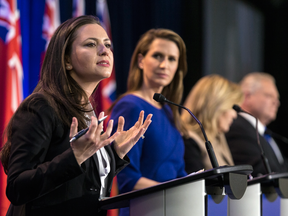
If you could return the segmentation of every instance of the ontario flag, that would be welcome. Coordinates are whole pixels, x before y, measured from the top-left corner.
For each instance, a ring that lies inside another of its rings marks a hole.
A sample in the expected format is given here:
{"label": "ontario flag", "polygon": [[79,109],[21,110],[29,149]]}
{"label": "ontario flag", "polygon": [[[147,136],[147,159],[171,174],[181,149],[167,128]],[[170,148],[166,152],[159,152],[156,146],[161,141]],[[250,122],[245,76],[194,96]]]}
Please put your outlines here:
{"label": "ontario flag", "polygon": [[43,18],[42,33],[42,37],[45,41],[45,51],[44,49],[41,55],[41,63],[43,62],[46,52],[48,45],[52,36],[54,32],[60,24],[60,18],[59,1],[57,0],[45,0],[45,6]]}
{"label": "ontario flag", "polygon": [[[116,88],[115,71],[115,67],[113,64],[113,68],[112,73],[110,77],[101,81],[99,84],[97,91],[98,92],[97,99],[98,104],[97,109],[98,113],[107,110],[112,104],[112,103],[116,98]],[[96,14],[100,21],[101,25],[106,31],[112,43],[112,37],[110,25],[110,21],[108,8],[106,0],[97,0],[96,5],[97,10]],[[114,196],[118,194],[117,179],[118,178],[114,177],[113,183],[110,196]],[[107,212],[107,216],[117,216],[118,214],[118,209],[114,209]],[[105,125],[106,125],[108,120],[107,120]],[[113,45],[112,48],[113,50]]]}
{"label": "ontario flag", "polygon": [[[22,86],[23,78],[23,69],[22,64],[21,43],[20,20],[20,13],[17,7],[17,0],[1,0],[0,3],[0,99],[1,103],[0,110],[0,132],[2,136],[4,130],[13,114],[23,99],[23,90]],[[10,203],[5,194],[6,188],[7,179],[2,166],[0,166],[0,216],[5,216]],[[1,138],[1,146],[4,144]]]}
{"label": "ontario flag", "polygon": [[72,13],[73,17],[77,17],[85,14],[85,5],[86,1],[84,0],[73,0],[73,9]]}

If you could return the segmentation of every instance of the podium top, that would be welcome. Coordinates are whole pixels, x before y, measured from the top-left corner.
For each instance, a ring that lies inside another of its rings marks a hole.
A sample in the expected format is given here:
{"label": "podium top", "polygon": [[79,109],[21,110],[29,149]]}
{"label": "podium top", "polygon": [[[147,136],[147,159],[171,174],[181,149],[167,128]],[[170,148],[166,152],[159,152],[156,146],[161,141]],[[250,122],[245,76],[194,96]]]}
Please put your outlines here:
{"label": "podium top", "polygon": [[[112,197],[105,198],[99,201],[99,205],[100,203],[101,208],[106,209],[128,207],[130,200],[135,198],[162,190],[188,183],[205,179],[224,179],[224,175],[231,173],[237,174],[244,175],[247,180],[246,175],[252,173],[253,169],[251,165],[238,165],[236,166],[223,166],[216,168],[211,169],[201,172],[193,174],[190,174],[184,177],[179,178],[164,182],[154,186],[139,190],[135,190]],[[223,186],[225,185],[220,185]]]}
{"label": "podium top", "polygon": [[259,183],[261,184],[261,188],[262,192],[263,193],[267,196],[269,196],[272,194],[276,194],[276,193],[282,198],[288,198],[288,172],[284,172],[286,173],[272,173],[264,175],[248,180],[248,185],[251,185]]}
{"label": "podium top", "polygon": [[250,180],[248,180],[248,185],[251,185],[259,183],[268,183],[272,181],[272,180],[276,180],[282,178],[288,178],[288,172],[284,172],[286,173],[273,173],[267,174],[257,177],[254,178]]}

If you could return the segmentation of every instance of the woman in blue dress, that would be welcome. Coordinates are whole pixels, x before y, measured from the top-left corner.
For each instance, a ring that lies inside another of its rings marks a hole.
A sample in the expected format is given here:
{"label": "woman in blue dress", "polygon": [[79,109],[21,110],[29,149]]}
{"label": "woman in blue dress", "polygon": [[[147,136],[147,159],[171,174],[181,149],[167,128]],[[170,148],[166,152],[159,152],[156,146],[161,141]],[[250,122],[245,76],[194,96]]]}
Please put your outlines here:
{"label": "woman in blue dress", "polygon": [[[129,152],[130,164],[117,175],[118,184],[120,193],[127,192],[133,190],[146,188],[175,178],[186,176],[184,161],[184,145],[182,135],[186,134],[185,127],[179,116],[179,110],[176,106],[156,102],[153,98],[154,93],[162,93],[167,99],[176,103],[180,103],[183,91],[183,78],[187,72],[186,51],[185,45],[181,37],[173,31],[166,29],[151,29],[141,37],[134,51],[131,61],[128,79],[128,91],[117,100],[112,109],[111,118],[115,120],[113,130],[117,131],[117,116],[122,115],[125,119],[125,129],[131,127],[137,118],[141,110],[153,114],[153,121],[143,136]],[[120,209],[120,215],[129,215],[129,209]]]}

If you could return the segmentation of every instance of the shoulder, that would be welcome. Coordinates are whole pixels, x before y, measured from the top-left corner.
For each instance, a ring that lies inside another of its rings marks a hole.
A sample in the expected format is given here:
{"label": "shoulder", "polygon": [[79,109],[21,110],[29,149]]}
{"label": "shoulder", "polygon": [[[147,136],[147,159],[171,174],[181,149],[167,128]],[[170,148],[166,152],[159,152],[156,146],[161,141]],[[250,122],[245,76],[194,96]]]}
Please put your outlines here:
{"label": "shoulder", "polygon": [[113,111],[122,110],[130,111],[134,110],[138,111],[147,108],[145,104],[146,102],[142,99],[136,96],[129,94],[128,94],[119,99],[113,108]]}
{"label": "shoulder", "polygon": [[203,143],[204,141],[196,132],[189,130],[188,132],[189,138],[195,142],[196,143]]}
{"label": "shoulder", "polygon": [[125,95],[119,99],[119,100],[116,104],[126,103],[137,104],[142,101],[142,99],[132,94],[129,94]]}
{"label": "shoulder", "polygon": [[198,143],[197,142],[194,138],[190,137],[183,137],[183,140],[186,147],[191,146],[197,146],[198,150],[199,148]]}
{"label": "shoulder", "polygon": [[53,120],[56,115],[56,113],[51,105],[51,102],[48,97],[41,93],[33,93],[25,99],[20,105],[16,112],[15,113],[15,117],[20,116],[21,118],[25,118],[23,115],[27,115],[26,117],[27,119],[32,117],[30,116],[37,116],[40,118],[48,120],[48,119]]}
{"label": "shoulder", "polygon": [[24,99],[22,103],[20,104],[19,109],[31,109],[36,108],[36,107],[40,109],[43,108],[51,107],[47,97],[43,94],[39,93],[33,93],[30,95],[25,99]]}
{"label": "shoulder", "polygon": [[242,131],[244,131],[242,130],[249,131],[253,130],[253,126],[243,117],[240,115],[238,115],[236,119],[235,119],[230,127],[230,130],[225,134],[229,134],[233,132],[237,132],[237,133]]}

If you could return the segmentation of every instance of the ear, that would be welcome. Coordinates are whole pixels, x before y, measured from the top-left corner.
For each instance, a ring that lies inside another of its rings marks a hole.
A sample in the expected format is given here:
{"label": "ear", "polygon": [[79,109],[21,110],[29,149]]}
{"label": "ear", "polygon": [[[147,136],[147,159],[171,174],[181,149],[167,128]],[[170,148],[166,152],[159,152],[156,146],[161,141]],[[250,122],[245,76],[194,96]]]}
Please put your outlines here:
{"label": "ear", "polygon": [[247,92],[245,92],[244,95],[244,100],[247,100],[251,98],[252,94],[253,93]]}
{"label": "ear", "polygon": [[143,69],[143,61],[144,57],[140,52],[138,55],[138,67],[141,69]]}
{"label": "ear", "polygon": [[71,65],[71,60],[69,56],[65,56],[65,66],[66,70],[72,70],[73,68],[72,63]]}

